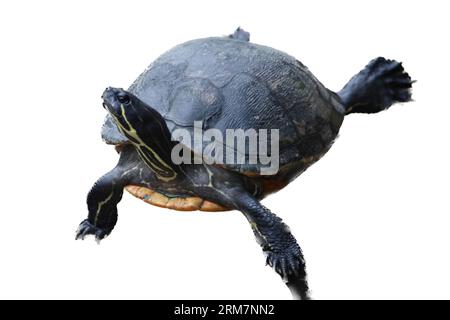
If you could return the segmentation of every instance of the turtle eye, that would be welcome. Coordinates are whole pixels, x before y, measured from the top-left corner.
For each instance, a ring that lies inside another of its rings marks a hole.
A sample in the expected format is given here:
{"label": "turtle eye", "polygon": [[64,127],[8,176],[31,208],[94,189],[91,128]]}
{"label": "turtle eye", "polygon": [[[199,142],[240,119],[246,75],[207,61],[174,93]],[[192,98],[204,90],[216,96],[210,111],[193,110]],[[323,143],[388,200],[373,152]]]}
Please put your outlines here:
{"label": "turtle eye", "polygon": [[127,95],[118,95],[118,97],[117,98],[120,103],[124,104],[128,104],[130,101],[130,97]]}

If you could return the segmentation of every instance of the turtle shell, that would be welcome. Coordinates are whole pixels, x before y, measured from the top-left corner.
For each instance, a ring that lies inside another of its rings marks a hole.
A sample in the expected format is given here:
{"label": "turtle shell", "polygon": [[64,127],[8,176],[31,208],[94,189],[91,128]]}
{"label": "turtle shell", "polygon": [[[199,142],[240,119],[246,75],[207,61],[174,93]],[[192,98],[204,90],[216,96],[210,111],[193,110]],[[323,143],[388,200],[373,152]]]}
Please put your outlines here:
{"label": "turtle shell", "polygon": [[[338,96],[324,87],[303,64],[291,56],[272,48],[234,39],[214,37],[194,40],[181,44],[163,54],[144,71],[131,86],[128,90],[159,112],[164,117],[171,132],[180,128],[188,130],[194,140],[194,121],[200,121],[203,130],[218,129],[225,138],[227,129],[254,129],[259,136],[260,129],[269,130],[268,143],[270,145],[270,129],[279,129],[279,162],[280,168],[297,161],[309,161],[306,159],[316,159],[326,152],[337,135],[344,116],[344,109]],[[262,164],[246,162],[241,164],[223,164],[226,168],[250,175],[259,175]],[[103,130],[105,140],[115,144],[120,140],[113,128],[114,124],[106,120],[105,124],[108,130]],[[235,146],[223,141],[225,152],[238,152]],[[189,142],[181,141],[193,149],[195,140]],[[248,147],[244,151],[246,159],[250,156]]]}

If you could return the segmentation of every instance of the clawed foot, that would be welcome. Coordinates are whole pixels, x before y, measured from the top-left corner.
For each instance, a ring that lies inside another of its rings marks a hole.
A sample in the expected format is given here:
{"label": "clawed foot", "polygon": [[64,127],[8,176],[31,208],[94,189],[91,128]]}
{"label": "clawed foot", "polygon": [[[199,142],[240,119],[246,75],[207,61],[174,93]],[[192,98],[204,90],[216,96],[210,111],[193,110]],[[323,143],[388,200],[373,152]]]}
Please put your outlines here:
{"label": "clawed foot", "polygon": [[285,280],[291,277],[305,276],[305,266],[301,251],[298,246],[294,246],[294,248],[290,248],[282,252],[266,251],[267,258],[266,259],[266,264],[270,266]]}
{"label": "clawed foot", "polygon": [[309,297],[308,287],[306,277],[305,264],[299,246],[295,246],[283,252],[278,252],[266,251],[267,257],[266,264],[270,265],[283,279],[291,291],[292,294],[295,299],[307,300]]}
{"label": "clawed foot", "polygon": [[77,231],[76,234],[76,240],[80,239],[84,240],[85,236],[90,235],[94,235],[97,241],[99,241],[105,238],[109,233],[109,232],[101,228],[97,227],[92,224],[87,220],[84,220],[79,226]]}
{"label": "clawed foot", "polygon": [[294,299],[298,299],[305,300],[309,299],[309,294],[306,276],[305,262],[300,248],[286,225],[282,224],[282,228],[277,232],[275,232],[279,237],[272,238],[271,245],[267,243],[263,246],[263,250],[266,255],[266,264],[270,266],[281,276],[293,295]]}

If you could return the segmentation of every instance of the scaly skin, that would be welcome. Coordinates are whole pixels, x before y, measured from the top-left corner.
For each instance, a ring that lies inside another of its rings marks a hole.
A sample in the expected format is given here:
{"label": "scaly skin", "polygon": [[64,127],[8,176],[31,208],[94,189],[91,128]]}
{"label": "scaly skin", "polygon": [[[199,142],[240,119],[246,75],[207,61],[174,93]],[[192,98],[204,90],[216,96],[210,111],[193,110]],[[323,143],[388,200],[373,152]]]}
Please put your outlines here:
{"label": "scaly skin", "polygon": [[[234,72],[240,79],[229,76],[236,88],[230,95],[244,91],[264,93],[253,95],[251,101],[246,100],[248,95],[235,94],[239,103],[231,103],[231,110],[224,114],[232,115],[231,127],[255,114],[239,110],[262,110],[275,115],[278,103],[269,108],[258,108],[267,105],[272,99],[287,98],[288,104],[296,102],[296,112],[291,112],[287,118],[295,124],[295,130],[283,137],[295,137],[299,153],[286,158],[290,153],[285,153],[284,165],[285,172],[268,180],[247,177],[223,168],[204,165],[177,165],[171,162],[170,153],[176,143],[172,141],[165,120],[158,112],[132,94],[121,89],[108,88],[103,95],[105,106],[112,117],[105,123],[104,132],[110,144],[116,141],[131,143],[122,147],[118,165],[96,182],[88,195],[88,218],[81,223],[76,237],[83,239],[87,235],[94,235],[98,241],[111,233],[117,221],[117,205],[122,196],[123,188],[128,184],[146,187],[164,194],[182,197],[196,196],[228,208],[241,211],[250,223],[257,240],[267,258],[267,262],[284,280],[296,299],[309,299],[305,263],[301,249],[288,227],[273,213],[258,201],[269,192],[278,190],[294,179],[310,165],[316,161],[328,150],[337,134],[345,113],[375,113],[386,109],[396,102],[407,102],[411,100],[411,87],[413,82],[400,63],[394,60],[387,60],[381,57],[373,60],[336,95],[321,85],[301,63],[286,55],[276,53],[280,60],[290,63],[291,68],[285,69],[293,72],[294,78],[287,77],[289,86],[278,81],[285,77],[284,73],[273,76],[285,64],[277,64],[271,72],[259,73],[266,76],[266,82],[272,84],[274,92],[266,93],[267,87],[259,80],[240,73],[249,63],[256,69],[271,67],[271,63],[266,64],[276,52],[266,47],[242,46],[249,38],[249,33],[239,29],[228,38],[243,41],[234,43],[243,49],[253,48],[266,58],[254,61],[238,60],[232,65],[225,64],[219,65],[223,73]],[[184,50],[191,50],[192,43],[187,43],[168,53],[169,57],[184,62],[177,65],[160,64],[173,71],[175,78],[184,75],[183,68],[187,66]],[[209,104],[189,115],[197,116],[203,111],[216,107],[213,102],[222,97],[216,87],[209,84],[196,82],[195,88],[202,93],[209,90]],[[214,49],[206,62],[210,63],[203,71],[214,77],[217,69]],[[148,75],[144,73],[132,86],[134,92],[149,89],[145,86]],[[188,93],[182,100],[176,111],[190,111],[189,106],[192,97]],[[191,64],[201,69],[204,64],[204,55],[197,55]],[[206,41],[216,49],[224,40],[214,38]],[[303,92],[315,94],[314,99],[304,98]],[[250,77],[254,80],[252,86],[240,86],[248,83]],[[304,110],[313,111],[314,118]],[[180,120],[180,113],[175,112],[176,119]],[[152,76],[160,76],[159,72],[155,71]],[[269,100],[256,100],[271,96]],[[259,85],[259,92],[253,85]]]}
{"label": "scaly skin", "polygon": [[[150,107],[146,105],[130,94],[118,89],[108,89],[104,96],[107,108],[116,109],[111,111],[119,118],[117,110],[124,111],[126,119],[117,119],[118,125],[123,125],[122,132],[133,132],[132,145],[123,147],[118,165],[96,182],[88,195],[88,218],[81,223],[76,235],[76,239],[83,239],[87,235],[94,235],[99,241],[111,233],[117,221],[117,204],[121,200],[123,189],[128,184],[139,185],[168,192],[172,194],[189,195],[194,195],[219,204],[225,207],[241,211],[246,217],[251,225],[258,242],[267,258],[267,262],[287,283],[290,288],[294,287],[295,291],[299,292],[298,297],[304,299],[308,297],[304,259],[300,248],[292,234],[282,220],[261,204],[258,199],[262,197],[263,191],[260,184],[256,181],[231,171],[218,167],[203,165],[173,165],[162,153],[162,148],[166,147],[165,154],[169,154],[174,143],[165,132],[167,128],[164,119],[156,112],[147,112]],[[154,170],[152,164],[148,164],[149,159],[139,151],[143,148],[143,142],[149,151],[158,150],[160,161],[170,165],[167,175],[162,175],[160,170]],[[117,102],[117,97],[121,94],[130,96],[133,107],[128,106],[125,110],[122,104]],[[152,140],[147,138],[156,136],[160,138],[154,145]],[[159,125],[146,126],[142,123],[155,123]],[[140,117],[135,116],[132,112],[140,112]],[[130,110],[129,116],[126,110]],[[144,107],[147,111],[140,109]]]}

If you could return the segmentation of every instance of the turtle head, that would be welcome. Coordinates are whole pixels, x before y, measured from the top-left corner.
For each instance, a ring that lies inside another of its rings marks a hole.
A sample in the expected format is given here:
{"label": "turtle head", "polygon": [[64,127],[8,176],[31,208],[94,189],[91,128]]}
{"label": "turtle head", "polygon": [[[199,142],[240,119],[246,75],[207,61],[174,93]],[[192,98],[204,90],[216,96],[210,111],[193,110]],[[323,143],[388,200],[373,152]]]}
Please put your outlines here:
{"label": "turtle head", "polygon": [[154,109],[131,93],[119,88],[108,87],[104,92],[102,96],[104,108],[109,112],[120,131],[136,148],[143,161],[153,170],[160,179],[167,181],[174,179],[177,174],[171,165],[172,163],[170,155],[174,143],[171,139],[171,135],[163,117]]}
{"label": "turtle head", "polygon": [[103,102],[103,107],[109,112],[121,131],[131,131],[135,129],[143,124],[142,116],[149,107],[142,101],[131,93],[119,88],[108,87],[104,92],[102,96]]}
{"label": "turtle head", "polygon": [[[133,94],[120,88],[116,88],[108,87],[104,92],[102,96],[104,108],[109,112],[120,131],[133,143],[140,144],[149,138],[161,141],[171,140],[171,136],[164,119],[157,111]],[[151,141],[146,141],[145,144],[150,145]]]}
{"label": "turtle head", "polygon": [[115,118],[119,118],[123,116],[121,114],[129,112],[133,105],[139,100],[135,96],[128,92],[120,88],[107,87],[102,95],[103,103],[103,107]]}

